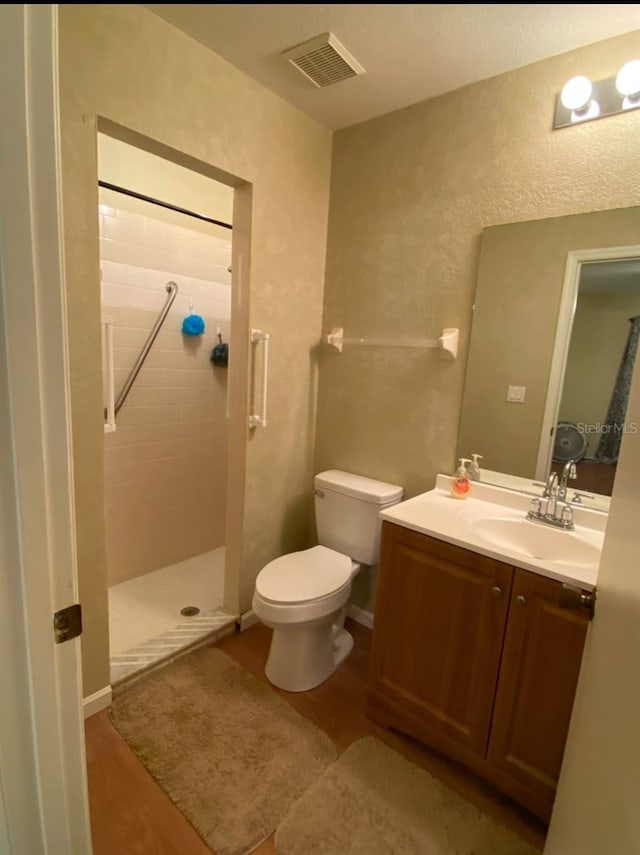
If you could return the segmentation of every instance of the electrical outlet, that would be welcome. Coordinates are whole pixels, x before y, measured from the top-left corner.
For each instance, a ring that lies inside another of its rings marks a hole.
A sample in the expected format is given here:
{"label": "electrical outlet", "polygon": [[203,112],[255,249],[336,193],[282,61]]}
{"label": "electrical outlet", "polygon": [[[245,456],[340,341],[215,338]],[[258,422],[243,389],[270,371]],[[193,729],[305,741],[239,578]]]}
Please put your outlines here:
{"label": "electrical outlet", "polygon": [[507,402],[520,403],[524,403],[525,399],[526,387],[522,386],[515,386],[509,385],[507,392]]}

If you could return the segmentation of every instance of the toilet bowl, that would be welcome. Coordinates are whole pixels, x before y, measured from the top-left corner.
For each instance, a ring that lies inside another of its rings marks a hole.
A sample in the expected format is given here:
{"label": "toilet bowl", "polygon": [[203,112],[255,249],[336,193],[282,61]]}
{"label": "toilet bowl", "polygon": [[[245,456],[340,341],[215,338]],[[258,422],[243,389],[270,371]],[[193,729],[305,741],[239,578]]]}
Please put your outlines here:
{"label": "toilet bowl", "polygon": [[351,581],[361,567],[347,556],[323,546],[317,546],[310,549],[285,555],[267,564],[259,574],[253,599],[253,610],[262,623],[274,630],[265,672],[270,682],[283,690],[297,692],[309,690],[326,680],[346,657],[353,647],[353,640],[344,626],[345,609],[351,590]]}
{"label": "toilet bowl", "polygon": [[270,682],[285,691],[300,692],[313,688],[328,678],[350,653],[353,647],[353,639],[344,626],[352,580],[364,564],[375,564],[378,558],[380,529],[379,510],[401,500],[403,488],[337,470],[329,470],[316,476],[314,483],[316,518],[320,545],[279,557],[268,563],[258,574],[252,604],[253,610],[261,622],[274,630],[264,674]]}

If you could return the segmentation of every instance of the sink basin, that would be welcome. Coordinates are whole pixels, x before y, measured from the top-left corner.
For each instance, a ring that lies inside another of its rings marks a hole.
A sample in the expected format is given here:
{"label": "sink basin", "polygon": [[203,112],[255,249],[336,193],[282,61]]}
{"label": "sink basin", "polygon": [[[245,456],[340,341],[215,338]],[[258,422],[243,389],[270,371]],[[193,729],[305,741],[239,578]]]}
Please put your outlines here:
{"label": "sink basin", "polygon": [[569,567],[582,568],[597,568],[601,556],[602,537],[599,533],[585,530],[566,531],[518,517],[506,518],[477,518],[469,521],[469,526],[476,536],[500,549],[532,559]]}
{"label": "sink basin", "polygon": [[434,489],[384,509],[380,513],[381,519],[506,563],[570,585],[590,589],[595,588],[606,529],[606,516],[597,511],[574,507],[575,530],[569,531],[527,519],[531,496],[479,482],[474,483],[471,497],[464,501],[450,497],[451,476],[439,475]]}

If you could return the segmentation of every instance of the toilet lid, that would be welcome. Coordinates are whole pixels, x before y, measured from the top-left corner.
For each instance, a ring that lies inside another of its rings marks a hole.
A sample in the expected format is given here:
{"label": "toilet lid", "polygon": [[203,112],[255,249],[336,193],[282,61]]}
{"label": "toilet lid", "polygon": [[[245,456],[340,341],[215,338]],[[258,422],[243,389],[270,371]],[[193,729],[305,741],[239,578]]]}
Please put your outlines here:
{"label": "toilet lid", "polygon": [[323,598],[337,591],[350,581],[352,563],[350,557],[320,545],[306,550],[287,554],[268,563],[260,572],[256,580],[256,590],[262,598],[278,603],[301,603]]}

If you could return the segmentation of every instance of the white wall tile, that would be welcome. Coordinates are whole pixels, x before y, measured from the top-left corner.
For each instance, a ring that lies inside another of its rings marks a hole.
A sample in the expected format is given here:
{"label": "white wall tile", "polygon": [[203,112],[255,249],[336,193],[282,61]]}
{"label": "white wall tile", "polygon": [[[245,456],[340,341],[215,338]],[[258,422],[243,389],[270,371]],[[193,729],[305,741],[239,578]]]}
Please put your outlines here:
{"label": "white wall tile", "polygon": [[[227,270],[231,262],[231,242],[106,205],[100,207],[101,276],[104,313],[114,317],[115,390],[120,390],[166,299],[166,282],[175,280],[180,290],[161,330],[117,420],[117,432],[105,435],[105,466],[108,551],[114,566],[132,566],[140,558],[131,551],[142,541],[157,544],[153,559],[158,567],[176,562],[176,537],[166,537],[166,516],[187,516],[194,538],[208,549],[220,545],[224,525],[214,525],[216,510],[208,501],[193,501],[196,486],[202,496],[210,496],[212,480],[223,482],[226,465],[226,386],[219,374],[214,375],[210,357],[220,327],[224,342],[229,340],[231,278]],[[205,334],[192,340],[181,333],[182,321],[191,308],[205,320]]]}

